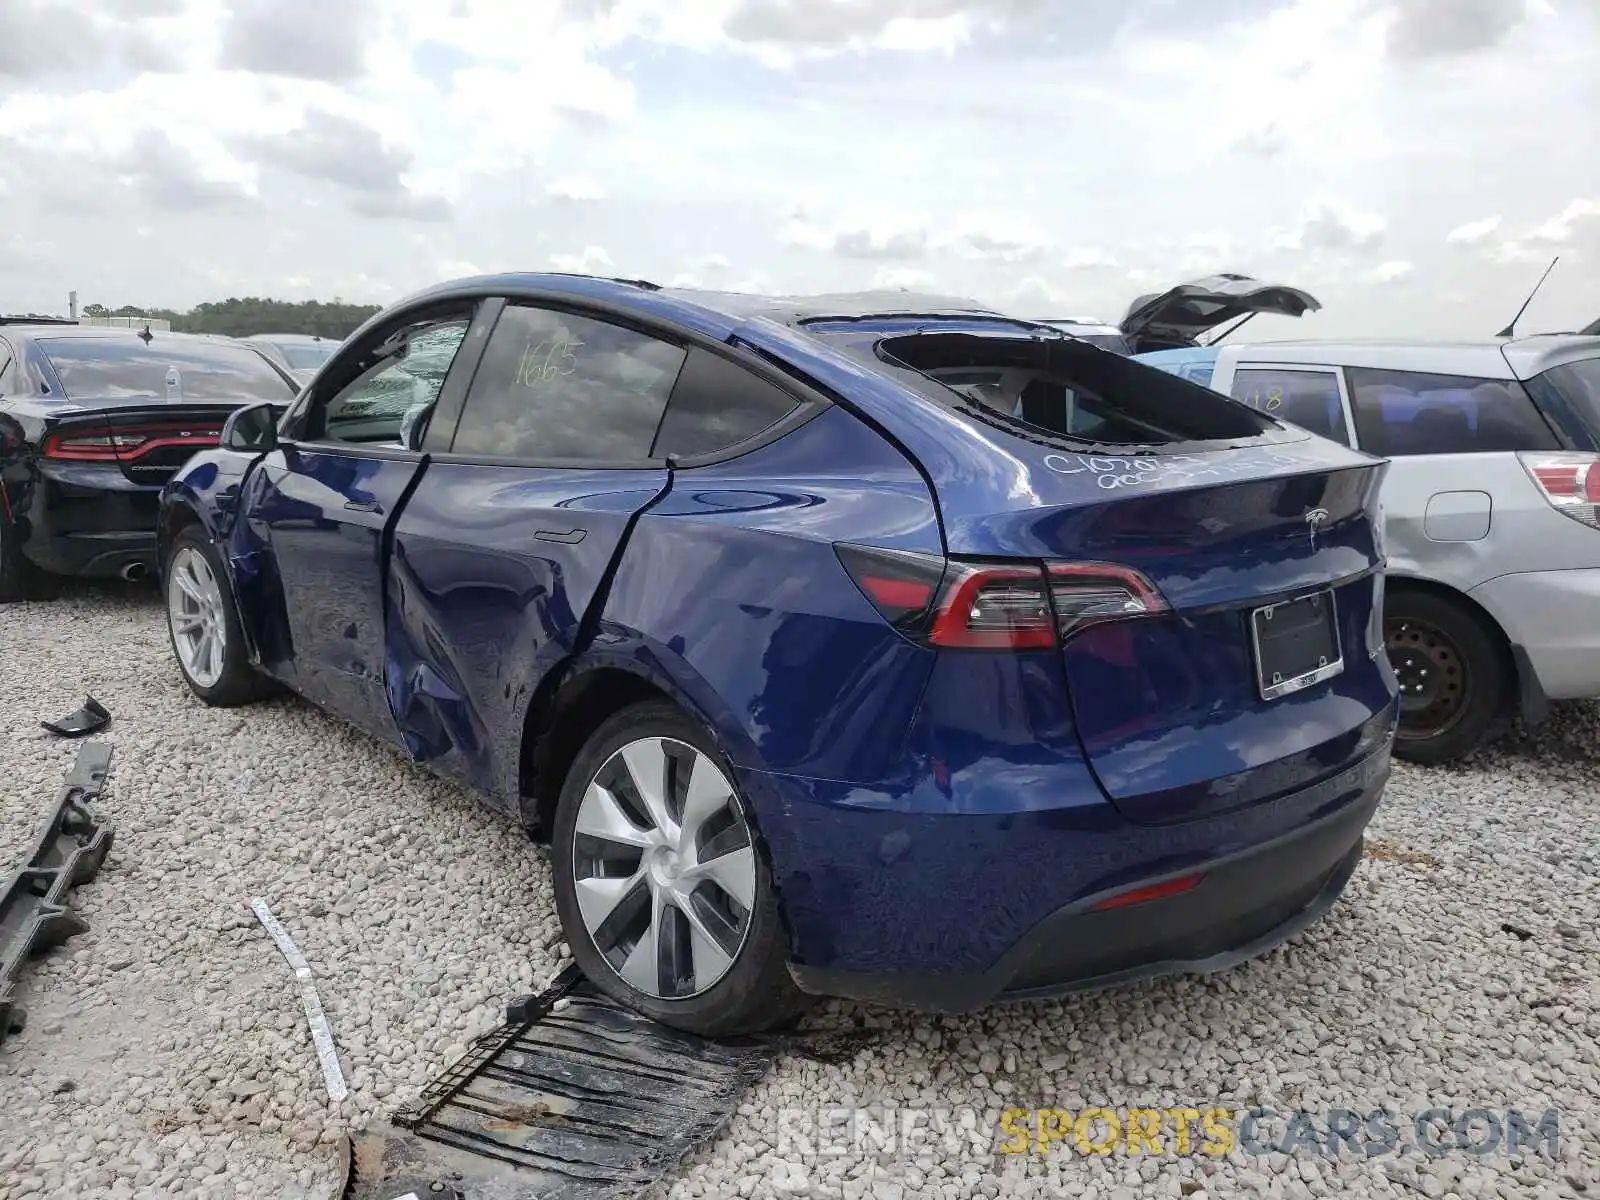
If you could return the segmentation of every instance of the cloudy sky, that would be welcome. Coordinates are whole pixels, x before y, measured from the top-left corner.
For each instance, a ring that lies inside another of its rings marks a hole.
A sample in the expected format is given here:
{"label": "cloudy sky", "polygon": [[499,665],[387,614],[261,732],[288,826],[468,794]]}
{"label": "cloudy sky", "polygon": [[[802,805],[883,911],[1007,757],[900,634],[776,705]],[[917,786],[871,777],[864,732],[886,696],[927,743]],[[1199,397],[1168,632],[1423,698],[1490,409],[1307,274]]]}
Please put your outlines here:
{"label": "cloudy sky", "polygon": [[937,287],[1033,315],[1117,318],[1136,294],[1223,269],[1307,287],[1326,307],[1305,321],[1259,320],[1260,335],[1490,335],[1506,322],[1552,256],[1563,260],[1528,316],[1527,328],[1572,328],[1600,317],[1600,0],[283,0],[0,0],[0,311],[64,311],[69,288],[85,303],[179,306],[240,294],[385,302],[442,277],[509,268],[575,270],[751,290],[798,292],[872,286]]}

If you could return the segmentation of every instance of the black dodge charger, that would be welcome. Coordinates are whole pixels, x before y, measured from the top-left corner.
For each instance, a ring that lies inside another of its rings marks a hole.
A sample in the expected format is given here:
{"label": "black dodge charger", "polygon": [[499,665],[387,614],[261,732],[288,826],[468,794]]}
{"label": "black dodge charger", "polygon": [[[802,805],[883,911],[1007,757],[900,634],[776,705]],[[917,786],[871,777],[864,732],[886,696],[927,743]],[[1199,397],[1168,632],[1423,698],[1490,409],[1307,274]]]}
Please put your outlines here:
{"label": "black dodge charger", "polygon": [[196,450],[216,445],[223,422],[236,408],[263,402],[289,405],[298,390],[291,378],[259,353],[238,342],[204,336],[29,322],[0,324],[0,603],[47,594],[57,576],[140,578],[155,567],[156,522],[161,486]]}

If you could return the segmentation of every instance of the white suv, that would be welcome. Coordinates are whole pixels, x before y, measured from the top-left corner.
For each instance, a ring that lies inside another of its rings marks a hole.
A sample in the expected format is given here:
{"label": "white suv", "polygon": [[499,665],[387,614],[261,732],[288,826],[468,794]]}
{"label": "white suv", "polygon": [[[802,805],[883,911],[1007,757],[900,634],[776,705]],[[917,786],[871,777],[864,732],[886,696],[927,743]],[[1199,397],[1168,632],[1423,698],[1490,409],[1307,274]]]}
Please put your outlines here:
{"label": "white suv", "polygon": [[1136,357],[1210,387],[1276,417],[1391,461],[1382,496],[1388,555],[1385,640],[1401,686],[1402,712],[1396,755],[1431,764],[1456,759],[1485,743],[1514,711],[1530,723],[1543,719],[1550,701],[1600,696],[1600,336],[1550,335],[1510,341],[1460,344],[1291,342],[1170,350]]}

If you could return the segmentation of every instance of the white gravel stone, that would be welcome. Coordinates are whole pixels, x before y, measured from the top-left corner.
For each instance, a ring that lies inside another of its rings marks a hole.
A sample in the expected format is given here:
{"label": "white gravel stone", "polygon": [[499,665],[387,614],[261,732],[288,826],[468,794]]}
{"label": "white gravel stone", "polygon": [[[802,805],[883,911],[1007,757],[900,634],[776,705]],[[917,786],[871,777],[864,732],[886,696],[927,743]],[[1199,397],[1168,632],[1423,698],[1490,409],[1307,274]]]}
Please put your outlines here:
{"label": "white gravel stone", "polygon": [[[791,1056],[746,1097],[729,1128],[660,1189],[660,1196],[915,1197],[1600,1196],[1600,923],[1600,706],[1563,708],[1536,736],[1511,739],[1458,769],[1397,769],[1369,838],[1370,852],[1334,913],[1285,947],[1236,971],[949,1019],[824,1003],[808,1021],[813,1028],[869,1031],[874,1040],[842,1066]],[[75,895],[91,930],[29,966],[23,982],[31,1026],[0,1049],[0,1197],[330,1197],[338,1139],[404,1102],[498,1017],[506,997],[539,989],[565,962],[543,855],[513,823],[309,706],[287,699],[235,711],[209,710],[189,696],[171,662],[158,603],[148,593],[74,587],[57,603],[0,608],[0,872],[19,854],[77,750],[37,727],[94,694],[112,710],[113,780],[101,808],[116,827],[116,845],[99,879]],[[1244,1108],[1257,1104],[1282,1110],[1560,1109],[1563,1155],[1375,1159],[1233,1155],[1084,1155],[1067,1138],[1048,1154],[994,1155],[998,1118],[1006,1108]],[[353,1094],[329,1106],[291,975],[246,905],[264,895],[309,960]],[[807,1154],[783,1121],[851,1105],[878,1112],[888,1138],[827,1134]],[[914,1149],[892,1131],[913,1108],[923,1123]]]}

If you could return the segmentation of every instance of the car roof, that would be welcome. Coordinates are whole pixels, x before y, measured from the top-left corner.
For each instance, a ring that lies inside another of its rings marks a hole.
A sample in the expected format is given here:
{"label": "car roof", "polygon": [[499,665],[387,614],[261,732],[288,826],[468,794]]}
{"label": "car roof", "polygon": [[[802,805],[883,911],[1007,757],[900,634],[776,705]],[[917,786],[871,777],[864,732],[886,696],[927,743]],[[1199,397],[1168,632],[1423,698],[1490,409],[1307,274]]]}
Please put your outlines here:
{"label": "car roof", "polygon": [[1510,341],[1420,341],[1403,339],[1346,341],[1282,341],[1226,345],[1218,348],[1237,364],[1254,363],[1333,365],[1474,376],[1482,378],[1530,378],[1563,363],[1600,356],[1600,337],[1560,334],[1530,336]]}
{"label": "car roof", "polygon": [[[94,338],[125,339],[142,337],[143,327],[131,328],[127,327],[91,326],[76,324],[17,324],[5,326],[8,333],[30,338]],[[193,334],[170,331],[152,331],[152,338],[198,340],[208,335]]]}
{"label": "car roof", "polygon": [[256,341],[285,344],[338,343],[341,339],[332,336],[310,335],[295,333],[276,334],[272,333],[256,333],[236,339],[249,342]]}
{"label": "car roof", "polygon": [[662,288],[646,281],[557,273],[509,273],[460,279],[431,287],[406,298],[404,304],[440,302],[486,294],[533,299],[555,297],[594,302],[684,322],[702,332],[724,338],[751,319],[763,318],[790,326],[831,318],[847,320],[875,317],[937,316],[942,317],[981,316],[1014,321],[1002,312],[968,298],[888,290],[876,290],[797,296],[781,296],[682,288]]}

